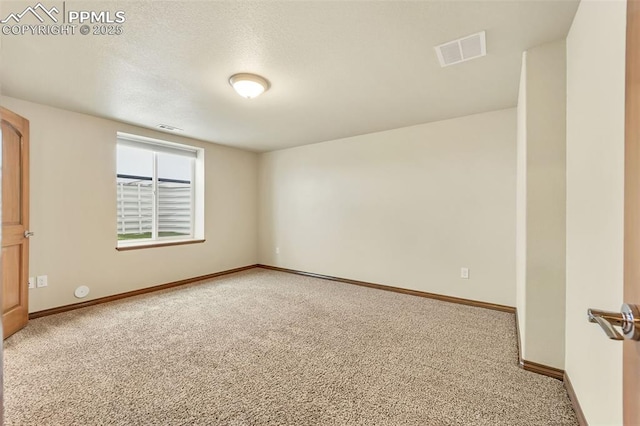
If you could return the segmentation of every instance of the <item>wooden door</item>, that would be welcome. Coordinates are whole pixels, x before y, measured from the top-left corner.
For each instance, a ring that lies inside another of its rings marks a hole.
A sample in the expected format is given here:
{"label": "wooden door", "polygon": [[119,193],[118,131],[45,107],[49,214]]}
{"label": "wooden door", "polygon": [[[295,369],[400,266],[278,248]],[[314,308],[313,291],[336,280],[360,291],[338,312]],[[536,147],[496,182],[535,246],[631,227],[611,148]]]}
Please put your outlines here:
{"label": "wooden door", "polygon": [[1,275],[2,285],[2,320],[4,339],[26,326],[28,319],[28,280],[29,244],[24,232],[28,231],[29,217],[29,122],[22,117],[4,108],[0,108],[2,139],[2,206],[1,210],[2,218],[2,250],[1,257],[2,271]]}
{"label": "wooden door", "polygon": [[[624,231],[625,235],[624,260],[624,303],[640,305],[640,0],[629,0],[627,4],[626,90],[625,153],[625,214]],[[623,393],[624,425],[640,425],[640,342],[625,339],[623,351]]]}

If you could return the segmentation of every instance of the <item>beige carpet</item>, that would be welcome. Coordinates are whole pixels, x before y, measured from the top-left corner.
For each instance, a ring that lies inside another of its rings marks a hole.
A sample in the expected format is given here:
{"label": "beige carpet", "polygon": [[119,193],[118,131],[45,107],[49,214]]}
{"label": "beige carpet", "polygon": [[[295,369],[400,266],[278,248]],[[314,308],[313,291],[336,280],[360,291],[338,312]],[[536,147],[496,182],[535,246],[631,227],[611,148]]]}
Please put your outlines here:
{"label": "beige carpet", "polygon": [[570,425],[578,424],[561,382],[518,369],[514,315],[261,269],[255,269],[206,282],[30,321],[28,328],[5,341],[5,412],[7,425],[461,425]]}

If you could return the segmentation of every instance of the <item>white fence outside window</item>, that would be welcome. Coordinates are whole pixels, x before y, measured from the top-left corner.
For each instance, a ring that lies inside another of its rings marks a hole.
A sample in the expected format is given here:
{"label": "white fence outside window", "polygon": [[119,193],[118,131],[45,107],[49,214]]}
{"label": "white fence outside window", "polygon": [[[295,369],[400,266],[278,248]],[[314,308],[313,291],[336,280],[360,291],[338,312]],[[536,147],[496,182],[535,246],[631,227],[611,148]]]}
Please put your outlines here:
{"label": "white fence outside window", "polygon": [[[118,234],[142,234],[152,232],[153,210],[153,202],[152,181],[133,180],[125,178],[118,178],[117,190],[118,210]],[[192,215],[192,189],[190,183],[160,182],[158,184],[158,232],[160,236],[173,235],[191,235]]]}

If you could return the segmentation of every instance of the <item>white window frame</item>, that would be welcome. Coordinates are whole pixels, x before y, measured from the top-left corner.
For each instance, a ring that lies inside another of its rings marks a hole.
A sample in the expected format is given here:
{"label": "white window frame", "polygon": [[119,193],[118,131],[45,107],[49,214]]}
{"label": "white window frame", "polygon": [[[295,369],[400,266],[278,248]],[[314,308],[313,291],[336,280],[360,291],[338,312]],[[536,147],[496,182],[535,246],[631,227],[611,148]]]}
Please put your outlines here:
{"label": "white window frame", "polygon": [[[117,248],[130,248],[160,245],[167,243],[196,242],[204,240],[204,149],[198,147],[160,140],[121,132],[117,132],[117,146],[127,146],[146,150],[152,152],[153,157],[152,176],[152,238],[125,240],[118,240],[116,230]],[[158,155],[162,152],[177,155],[181,155],[193,158],[193,164],[191,168],[191,233],[187,236],[174,236],[162,237],[158,236],[158,216],[159,208],[158,185]]]}

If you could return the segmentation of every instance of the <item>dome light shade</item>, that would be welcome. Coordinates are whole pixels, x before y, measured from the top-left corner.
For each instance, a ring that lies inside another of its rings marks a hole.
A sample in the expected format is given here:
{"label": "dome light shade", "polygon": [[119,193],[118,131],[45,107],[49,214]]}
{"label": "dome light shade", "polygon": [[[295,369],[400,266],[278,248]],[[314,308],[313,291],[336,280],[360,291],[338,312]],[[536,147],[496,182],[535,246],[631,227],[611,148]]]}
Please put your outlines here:
{"label": "dome light shade", "polygon": [[243,73],[239,73],[230,77],[229,82],[236,92],[241,96],[248,99],[255,98],[267,90],[270,86],[269,82],[264,78],[255,74]]}

